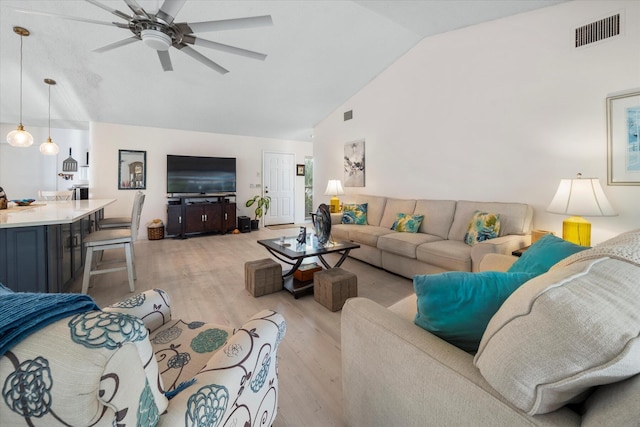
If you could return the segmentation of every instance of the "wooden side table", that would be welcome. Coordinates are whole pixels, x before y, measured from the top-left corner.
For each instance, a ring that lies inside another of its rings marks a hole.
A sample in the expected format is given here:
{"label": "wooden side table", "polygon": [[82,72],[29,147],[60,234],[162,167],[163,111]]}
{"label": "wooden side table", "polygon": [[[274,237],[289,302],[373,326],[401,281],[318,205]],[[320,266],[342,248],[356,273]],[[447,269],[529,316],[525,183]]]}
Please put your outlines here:
{"label": "wooden side table", "polygon": [[518,257],[520,257],[530,246],[531,245],[524,247],[516,250],[512,252],[512,255]]}

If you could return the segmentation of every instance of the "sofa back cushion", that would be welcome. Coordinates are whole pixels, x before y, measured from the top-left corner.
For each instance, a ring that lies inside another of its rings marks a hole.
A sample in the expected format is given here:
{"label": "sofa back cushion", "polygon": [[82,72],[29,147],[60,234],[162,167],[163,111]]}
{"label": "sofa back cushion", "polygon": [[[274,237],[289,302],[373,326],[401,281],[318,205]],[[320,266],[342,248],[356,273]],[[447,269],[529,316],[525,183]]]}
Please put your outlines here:
{"label": "sofa back cushion", "polygon": [[384,211],[382,218],[380,222],[380,226],[391,229],[392,226],[397,217],[397,213],[413,214],[415,208],[416,200],[412,199],[396,199],[391,198],[387,199]]}
{"label": "sofa back cushion", "polygon": [[512,404],[530,415],[548,413],[585,396],[593,386],[617,382],[640,373],[640,312],[637,305],[640,300],[639,266],[622,260],[606,258],[584,260],[561,268],[554,269],[529,281],[519,288],[509,297],[491,320],[482,338],[474,363],[490,385]]}
{"label": "sofa back cushion", "polygon": [[456,202],[451,200],[417,200],[415,205],[414,214],[420,214],[424,215],[424,219],[418,232],[437,236],[443,239],[447,239],[453,220],[456,207]]}
{"label": "sofa back cushion", "polygon": [[499,214],[501,222],[499,236],[510,235],[520,235],[530,233],[533,213],[532,209],[529,205],[520,203],[483,202],[465,201],[457,201],[453,222],[448,235],[448,239],[452,240],[463,241],[471,220],[476,210]]}
{"label": "sofa back cushion", "polygon": [[[359,204],[367,203],[367,224],[372,225],[379,226],[383,215],[387,199],[386,197],[359,194],[354,196],[353,202]],[[390,223],[389,229],[391,225]]]}

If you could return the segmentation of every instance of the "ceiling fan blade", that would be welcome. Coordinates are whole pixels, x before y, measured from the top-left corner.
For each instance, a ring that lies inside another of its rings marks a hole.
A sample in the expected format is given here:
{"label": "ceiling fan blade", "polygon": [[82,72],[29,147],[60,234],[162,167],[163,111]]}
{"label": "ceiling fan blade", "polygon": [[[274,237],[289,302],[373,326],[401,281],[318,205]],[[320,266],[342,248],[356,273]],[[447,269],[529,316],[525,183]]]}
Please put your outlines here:
{"label": "ceiling fan blade", "polygon": [[202,63],[205,65],[222,74],[228,73],[228,70],[196,51],[189,46],[183,43],[176,45],[176,48]]}
{"label": "ceiling fan blade", "polygon": [[261,53],[216,42],[204,39],[190,35],[185,35],[183,38],[183,43],[188,43],[229,53],[247,57],[252,59],[265,60],[268,55]]}
{"label": "ceiling fan blade", "polygon": [[99,53],[103,53],[110,50],[123,46],[136,42],[140,40],[138,37],[133,36],[126,39],[121,40],[104,46],[93,50],[93,52]]}
{"label": "ceiling fan blade", "polygon": [[102,25],[111,26],[115,26],[120,28],[124,28],[128,29],[128,24],[123,23],[100,21],[90,19],[71,16],[56,14],[49,13],[45,12],[35,11],[24,9],[17,9],[16,7],[15,11],[21,13],[51,17],[83,22]]}
{"label": "ceiling fan blade", "polygon": [[148,19],[150,19],[150,17],[144,9],[138,4],[136,0],[124,0],[128,7],[133,11],[136,16],[143,16],[147,18]]}
{"label": "ceiling fan blade", "polygon": [[165,0],[163,4],[160,8],[156,14],[156,17],[162,19],[167,23],[172,24],[177,14],[185,4],[186,0]]}
{"label": "ceiling fan blade", "polygon": [[113,9],[95,0],[84,0],[91,4],[98,7],[103,9],[119,17],[128,21],[132,19],[132,17],[126,14],[125,13],[115,9]]}
{"label": "ceiling fan blade", "polygon": [[165,72],[168,71],[173,71],[172,63],[170,57],[169,52],[167,51],[157,51],[162,67]]}
{"label": "ceiling fan blade", "polygon": [[229,30],[250,28],[274,25],[270,15],[265,15],[263,16],[259,16],[211,21],[192,23],[181,23],[177,25],[184,34],[191,34],[200,32]]}

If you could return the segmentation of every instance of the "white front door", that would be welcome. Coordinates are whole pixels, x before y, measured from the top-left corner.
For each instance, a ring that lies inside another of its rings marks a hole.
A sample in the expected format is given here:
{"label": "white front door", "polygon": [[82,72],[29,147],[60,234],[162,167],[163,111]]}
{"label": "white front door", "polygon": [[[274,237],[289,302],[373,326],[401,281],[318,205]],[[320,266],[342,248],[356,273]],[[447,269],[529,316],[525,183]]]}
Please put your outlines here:
{"label": "white front door", "polygon": [[273,225],[294,223],[294,198],[295,190],[294,186],[295,168],[295,159],[294,154],[288,153],[282,153],[264,152],[263,157],[263,183],[265,196],[271,196],[271,201],[270,208],[265,217],[264,225]]}

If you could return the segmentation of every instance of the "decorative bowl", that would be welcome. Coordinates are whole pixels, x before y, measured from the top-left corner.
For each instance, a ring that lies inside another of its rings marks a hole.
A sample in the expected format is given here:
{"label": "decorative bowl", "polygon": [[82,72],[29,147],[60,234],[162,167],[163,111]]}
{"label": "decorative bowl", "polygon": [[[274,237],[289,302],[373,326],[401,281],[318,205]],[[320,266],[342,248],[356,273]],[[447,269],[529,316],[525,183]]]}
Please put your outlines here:
{"label": "decorative bowl", "polygon": [[34,199],[23,199],[21,200],[12,200],[16,205],[21,206],[28,206],[36,200]]}

